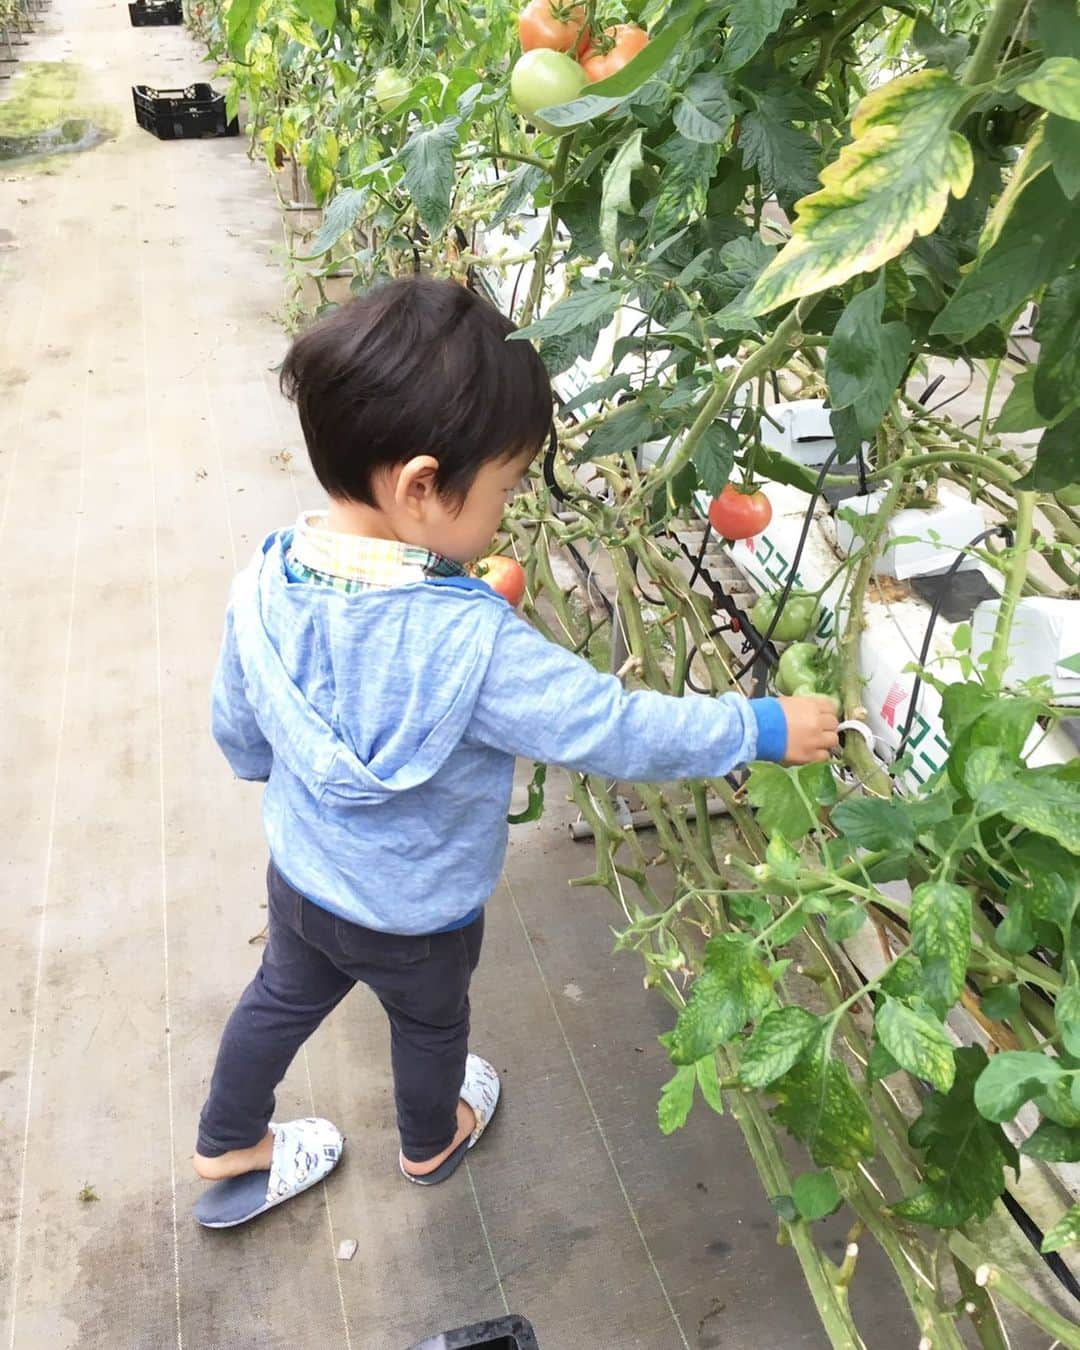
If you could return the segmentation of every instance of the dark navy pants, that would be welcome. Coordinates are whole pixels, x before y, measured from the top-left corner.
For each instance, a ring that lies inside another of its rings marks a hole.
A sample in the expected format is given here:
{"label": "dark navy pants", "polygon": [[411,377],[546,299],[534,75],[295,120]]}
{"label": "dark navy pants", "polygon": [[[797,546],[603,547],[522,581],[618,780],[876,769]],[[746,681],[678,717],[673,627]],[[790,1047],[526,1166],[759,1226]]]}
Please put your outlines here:
{"label": "dark navy pants", "polygon": [[373,931],[338,918],[295,892],[271,864],[268,873],[269,933],[260,968],[227,1021],[220,1045],[209,1094],[200,1118],[197,1152],[208,1157],[255,1145],[264,1137],[274,1109],[274,1091],[300,1047],[357,982],[366,985],[377,995],[389,1018],[398,1128],[405,1158],[425,1162],[448,1147],[457,1128],[456,1111],[464,1072],[469,1030],[469,983],[481,951],[484,915],[463,930],[427,936],[400,936]]}

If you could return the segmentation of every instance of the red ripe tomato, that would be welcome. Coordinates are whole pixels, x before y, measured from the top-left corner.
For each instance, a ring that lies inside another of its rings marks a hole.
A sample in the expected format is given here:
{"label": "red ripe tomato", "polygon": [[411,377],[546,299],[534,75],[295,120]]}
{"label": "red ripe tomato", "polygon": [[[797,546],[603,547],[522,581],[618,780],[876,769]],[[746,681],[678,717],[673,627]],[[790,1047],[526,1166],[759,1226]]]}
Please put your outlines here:
{"label": "red ripe tomato", "polygon": [[766,495],[760,491],[744,493],[729,482],[724,488],[720,495],[712,500],[708,510],[709,522],[718,535],[725,539],[736,540],[752,537],[764,530],[772,518],[772,507]]}
{"label": "red ripe tomato", "polygon": [[580,4],[562,4],[557,0],[531,0],[519,17],[519,38],[523,51],[544,48],[565,53],[576,47],[579,52],[588,45],[588,31],[585,24],[585,7]]}
{"label": "red ripe tomato", "polygon": [[605,29],[605,35],[614,43],[606,51],[590,46],[580,57],[583,69],[589,82],[599,82],[621,71],[650,41],[645,30],[636,25],[623,24]]}
{"label": "red ripe tomato", "polygon": [[520,604],[525,594],[526,580],[524,569],[515,559],[501,555],[494,555],[485,558],[475,565],[474,574],[505,599],[514,609]]}

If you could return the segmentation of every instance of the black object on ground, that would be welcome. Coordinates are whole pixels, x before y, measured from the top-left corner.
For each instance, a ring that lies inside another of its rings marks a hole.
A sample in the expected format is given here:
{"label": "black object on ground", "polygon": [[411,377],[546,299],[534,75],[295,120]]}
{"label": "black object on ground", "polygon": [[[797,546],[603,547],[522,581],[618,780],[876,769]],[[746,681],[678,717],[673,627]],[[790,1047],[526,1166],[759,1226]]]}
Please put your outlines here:
{"label": "black object on ground", "polygon": [[239,135],[238,118],[227,119],[225,95],[216,92],[209,83],[196,83],[183,89],[154,89],[144,85],[133,86],[132,91],[136,120],[141,126],[162,140]]}
{"label": "black object on ground", "polygon": [[973,569],[930,574],[911,578],[912,589],[926,602],[932,605],[940,600],[939,613],[947,622],[958,623],[970,619],[979,603],[985,600],[998,599],[1000,594],[992,588],[981,571]]}
{"label": "black object on ground", "polygon": [[181,25],[183,21],[182,0],[134,0],[128,6],[130,22],[132,26],[139,27]]}
{"label": "black object on ground", "polygon": [[540,1350],[531,1324],[521,1315],[511,1315],[440,1333],[413,1346],[410,1350]]}

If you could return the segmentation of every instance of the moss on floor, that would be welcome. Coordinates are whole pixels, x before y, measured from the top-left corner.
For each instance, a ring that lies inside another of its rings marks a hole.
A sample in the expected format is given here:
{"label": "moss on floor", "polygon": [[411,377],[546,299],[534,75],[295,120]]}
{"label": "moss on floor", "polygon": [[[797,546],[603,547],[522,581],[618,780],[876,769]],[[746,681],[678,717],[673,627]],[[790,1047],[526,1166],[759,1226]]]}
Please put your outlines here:
{"label": "moss on floor", "polygon": [[71,62],[27,62],[19,65],[4,98],[0,102],[0,161],[16,161],[22,166],[44,167],[55,157],[74,150],[87,149],[116,134],[117,120],[115,111],[86,105],[80,100],[81,78],[78,66]]}

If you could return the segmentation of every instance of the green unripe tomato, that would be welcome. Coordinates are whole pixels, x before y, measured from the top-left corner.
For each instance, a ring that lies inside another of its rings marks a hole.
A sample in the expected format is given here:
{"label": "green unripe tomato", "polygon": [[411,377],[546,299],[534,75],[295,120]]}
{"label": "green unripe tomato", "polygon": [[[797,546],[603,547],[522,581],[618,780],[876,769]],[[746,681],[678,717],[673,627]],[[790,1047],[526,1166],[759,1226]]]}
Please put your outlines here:
{"label": "green unripe tomato", "polygon": [[787,648],[780,658],[775,679],[778,690],[784,695],[793,695],[800,686],[808,685],[815,689],[818,677],[817,650],[813,643],[797,642]]}
{"label": "green unripe tomato", "polygon": [[510,90],[511,100],[516,110],[531,123],[552,134],[561,135],[565,129],[556,127],[536,115],[539,109],[571,101],[580,94],[586,82],[586,76],[577,61],[564,53],[542,48],[536,48],[523,54],[515,64],[511,75]]}
{"label": "green unripe tomato", "polygon": [[384,112],[393,112],[406,98],[412,90],[412,82],[397,67],[386,67],[376,73],[372,86],[375,99]]}
{"label": "green unripe tomato", "polygon": [[[817,616],[817,598],[800,590],[792,590],[772,631],[771,637],[780,642],[792,642],[804,639],[814,626]],[[781,593],[763,595],[756,603],[750,615],[754,627],[761,633],[768,631]]]}

